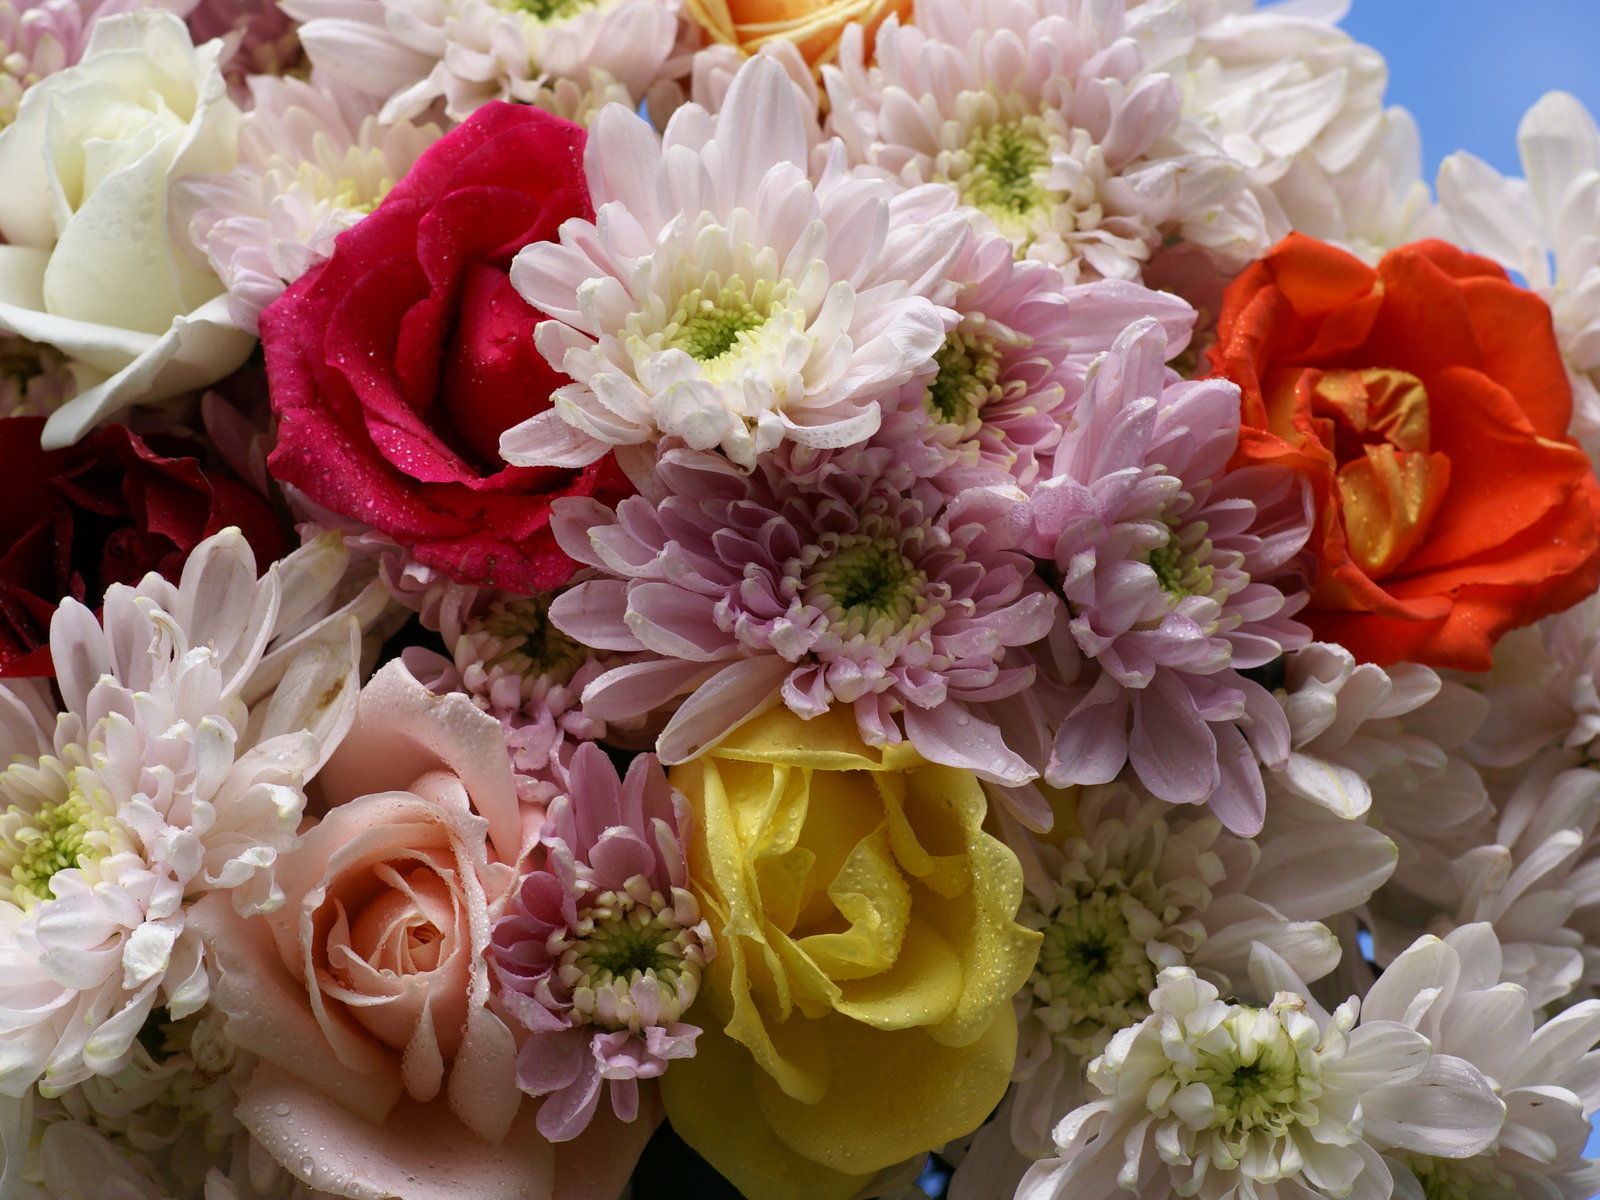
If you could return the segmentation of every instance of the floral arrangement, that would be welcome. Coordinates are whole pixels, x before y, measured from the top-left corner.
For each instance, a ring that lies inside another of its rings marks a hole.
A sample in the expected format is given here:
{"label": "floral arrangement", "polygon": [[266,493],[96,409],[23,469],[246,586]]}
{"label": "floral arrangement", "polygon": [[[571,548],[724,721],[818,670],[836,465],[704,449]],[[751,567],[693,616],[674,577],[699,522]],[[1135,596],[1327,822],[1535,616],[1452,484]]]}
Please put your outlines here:
{"label": "floral arrangement", "polygon": [[1428,188],[1409,115],[1383,105],[1384,61],[1338,29],[1339,0],[1,0],[0,4],[0,1200],[407,1200],[659,1197],[1238,1200],[1586,1200],[1600,1185],[1584,1149],[1600,1098],[1600,135],[1572,97],[1547,95],[1522,123],[1523,180],[1458,153]]}

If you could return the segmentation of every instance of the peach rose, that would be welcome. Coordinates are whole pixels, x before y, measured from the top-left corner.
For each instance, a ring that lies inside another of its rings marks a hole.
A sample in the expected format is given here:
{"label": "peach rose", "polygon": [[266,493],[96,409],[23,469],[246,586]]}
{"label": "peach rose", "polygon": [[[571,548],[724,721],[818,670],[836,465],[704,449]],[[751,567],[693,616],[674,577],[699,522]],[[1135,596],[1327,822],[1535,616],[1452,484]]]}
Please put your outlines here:
{"label": "peach rose", "polygon": [[519,805],[498,722],[460,696],[433,696],[395,661],[378,673],[360,696],[355,724],[317,781],[328,812],[279,863],[285,904],[269,915],[241,920],[226,903],[195,910],[223,975],[216,994],[231,1040],[262,1059],[241,1098],[240,1120],[287,1169],[313,1186],[339,1195],[431,1200],[470,1195],[479,1200],[617,1193],[654,1124],[649,1118],[628,1126],[598,1118],[585,1137],[558,1149],[538,1134],[514,1079],[515,1038],[489,1006],[490,980],[485,954],[491,929],[517,882],[516,865],[533,847],[543,812]]}

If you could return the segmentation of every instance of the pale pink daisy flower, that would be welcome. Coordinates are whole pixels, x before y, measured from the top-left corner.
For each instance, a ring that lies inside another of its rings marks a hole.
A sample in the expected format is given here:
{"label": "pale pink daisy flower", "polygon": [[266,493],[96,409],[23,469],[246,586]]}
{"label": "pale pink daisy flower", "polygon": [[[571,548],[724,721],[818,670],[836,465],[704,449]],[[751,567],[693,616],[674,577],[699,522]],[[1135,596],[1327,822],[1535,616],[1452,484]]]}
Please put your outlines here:
{"label": "pale pink daisy flower", "polygon": [[288,0],[280,7],[302,22],[299,36],[313,65],[342,77],[352,86],[384,103],[381,115],[386,122],[416,117],[440,100],[449,118],[460,122],[484,104],[496,100],[536,104],[553,79],[602,90],[618,84],[636,104],[659,79],[678,70],[673,61],[683,31],[680,0],[580,0],[576,3],[533,4],[499,0]]}
{"label": "pale pink daisy flower", "polygon": [[1310,514],[1302,487],[1289,472],[1276,469],[1225,470],[1238,440],[1239,396],[1227,381],[1180,382],[1164,368],[1165,336],[1153,319],[1131,325],[1098,364],[1074,415],[1075,428],[1056,454],[1054,475],[1033,489],[1027,549],[1058,568],[1072,636],[1100,673],[1060,726],[1046,779],[1055,784],[1109,782],[1127,763],[1151,792],[1170,803],[1208,803],[1229,829],[1247,835],[1260,829],[1266,804],[1260,763],[1281,764],[1290,752],[1287,720],[1269,691],[1240,674],[1309,641],[1309,631],[1289,616],[1305,602],[1304,590],[1287,597],[1274,580],[1292,581],[1287,569],[1309,534]]}
{"label": "pale pink daisy flower", "polygon": [[254,333],[260,312],[306,271],[332,253],[335,236],[367,215],[442,132],[435,124],[380,123],[375,103],[331,76],[309,83],[298,79],[255,76],[248,82],[254,103],[241,125],[238,166],[228,174],[187,175],[173,186],[174,220],[188,231],[229,291],[229,313],[240,327]]}
{"label": "pale pink daisy flower", "polygon": [[347,558],[335,539],[323,539],[287,556],[258,581],[251,552],[237,530],[227,530],[196,547],[177,585],[151,574],[135,588],[116,585],[106,591],[102,621],[69,598],[52,621],[50,642],[62,712],[32,680],[0,687],[0,797],[6,804],[0,822],[0,1089],[13,1095],[37,1081],[52,1092],[125,1065],[142,1025],[158,1004],[179,1019],[206,1004],[210,990],[203,944],[186,919],[191,904],[205,893],[227,896],[240,913],[260,912],[282,902],[273,874],[279,854],[294,845],[305,800],[302,785],[316,773],[353,718],[362,624],[383,601],[369,588],[343,607],[335,601]]}
{"label": "pale pink daisy flower", "polygon": [[494,930],[491,954],[499,1004],[526,1036],[516,1063],[519,1088],[545,1098],[537,1118],[539,1131],[553,1141],[568,1141],[589,1126],[605,1084],[612,1110],[623,1121],[633,1121],[640,1111],[639,1084],[669,1069],[670,1060],[692,1056],[699,1028],[680,1019],[697,997],[702,966],[716,953],[711,932],[688,888],[683,847],[687,810],[680,795],[672,792],[654,755],[636,757],[622,781],[603,751],[591,744],[580,747],[573,759],[569,792],[551,802],[542,836],[544,864],[524,877]]}
{"label": "pale pink daisy flower", "polygon": [[578,746],[607,737],[607,724],[584,712],[579,701],[584,688],[607,669],[624,661],[621,656],[591,650],[565,636],[547,617],[552,597],[505,595],[478,606],[470,614],[452,606],[440,608],[439,632],[452,652],[448,659],[423,647],[408,647],[401,655],[414,676],[434,693],[459,692],[500,722],[522,798],[547,800],[546,788],[565,790],[568,769]]}
{"label": "pale pink daisy flower", "polygon": [[867,445],[893,449],[893,469],[908,478],[931,478],[953,496],[966,486],[1013,484],[1027,491],[1048,468],[1090,366],[1130,322],[1142,316],[1156,317],[1168,332],[1168,355],[1179,354],[1187,344],[1195,313],[1183,299],[1122,280],[1105,280],[1063,288],[1060,273],[1047,264],[1015,260],[1009,241],[995,233],[976,233],[945,275],[958,289],[947,302],[958,318],[934,356],[935,372],[910,383],[884,405],[883,424]]}
{"label": "pale pink daisy flower", "polygon": [[14,120],[23,92],[42,79],[79,61],[87,46],[90,29],[97,20],[110,15],[149,7],[162,8],[182,16],[195,7],[196,0],[0,0],[0,129]]}
{"label": "pale pink daisy flower", "polygon": [[[1168,76],[1147,71],[1138,45],[1126,35],[1123,0],[919,0],[908,24],[892,16],[877,30],[870,64],[860,28],[846,30],[837,64],[822,68],[831,107],[829,130],[845,141],[853,160],[883,168],[907,184],[933,182],[948,186],[1010,240],[1019,254],[1056,264],[1071,278],[1140,278],[1142,266],[1170,235],[1205,248],[1239,266],[1267,248],[1264,219],[1236,164],[1212,146],[1195,153],[1177,137],[1183,122],[1179,88]],[[1187,130],[1189,142],[1206,142],[1197,129]]]}
{"label": "pale pink daisy flower", "polygon": [[805,487],[765,463],[747,475],[719,455],[678,450],[665,452],[656,467],[667,496],[657,505],[641,496],[624,500],[614,512],[595,502],[556,503],[553,523],[559,543],[574,558],[616,578],[581,583],[554,601],[550,617],[564,632],[590,646],[646,654],[644,660],[608,671],[584,690],[585,711],[603,719],[635,715],[684,696],[656,745],[664,762],[684,762],[748,719],[780,703],[811,719],[838,705],[850,707],[864,741],[877,746],[908,741],[928,760],[964,768],[996,783],[1019,784],[1037,776],[1038,765],[1023,760],[984,706],[1022,693],[1036,677],[1025,648],[1048,634],[1060,604],[1034,576],[1031,562],[1005,542],[1004,507],[989,489],[971,489],[953,502],[926,484],[907,495],[882,479],[835,469]]}
{"label": "pale pink daisy flower", "polygon": [[505,432],[501,455],[517,465],[583,466],[615,447],[649,449],[659,438],[676,435],[694,449],[719,448],[746,469],[785,440],[818,450],[860,443],[878,429],[881,401],[928,367],[945,336],[946,315],[931,298],[948,290],[942,278],[968,232],[950,197],[852,173],[835,151],[815,182],[808,173],[808,113],[784,69],[769,56],[756,56],[740,69],[716,117],[691,104],[677,110],[662,136],[618,105],[601,112],[585,148],[585,169],[597,219],[563,223],[559,242],[534,243],[517,254],[510,276],[521,296],[552,318],[538,326],[537,345],[548,361],[575,380],[554,393],[554,407]]}

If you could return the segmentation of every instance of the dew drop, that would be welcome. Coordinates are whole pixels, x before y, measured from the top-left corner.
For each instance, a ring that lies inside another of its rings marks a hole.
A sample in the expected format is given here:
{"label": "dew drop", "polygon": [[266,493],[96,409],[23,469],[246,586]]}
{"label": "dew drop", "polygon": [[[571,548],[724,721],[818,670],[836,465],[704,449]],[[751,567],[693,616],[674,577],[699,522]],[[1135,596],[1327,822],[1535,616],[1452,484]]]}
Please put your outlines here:
{"label": "dew drop", "polygon": [[292,1110],[290,1105],[285,1102],[280,1102],[274,1106],[274,1112],[280,1116],[288,1116]]}
{"label": "dew drop", "polygon": [[298,1161],[298,1166],[302,1176],[309,1177],[315,1169],[315,1159],[310,1155],[303,1155]]}

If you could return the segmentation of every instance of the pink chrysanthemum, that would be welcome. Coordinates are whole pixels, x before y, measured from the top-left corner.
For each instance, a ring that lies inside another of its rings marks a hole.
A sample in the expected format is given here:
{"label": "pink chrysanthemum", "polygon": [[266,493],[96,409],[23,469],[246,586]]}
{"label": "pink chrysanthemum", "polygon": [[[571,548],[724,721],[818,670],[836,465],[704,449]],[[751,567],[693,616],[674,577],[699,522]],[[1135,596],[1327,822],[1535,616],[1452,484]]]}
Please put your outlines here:
{"label": "pink chrysanthemum", "polygon": [[185,226],[229,291],[229,314],[242,328],[255,333],[260,312],[306,271],[332,253],[335,236],[368,214],[441,133],[434,124],[380,123],[376,103],[330,77],[312,85],[299,79],[253,76],[249,85],[254,104],[240,130],[238,168],[227,174],[193,175],[177,180],[174,191],[175,220]]}
{"label": "pink chrysanthemum", "polygon": [[924,757],[1010,785],[1037,775],[983,712],[984,703],[1017,695],[1035,678],[1032,662],[1018,649],[1045,637],[1059,608],[1023,555],[1007,548],[992,525],[1005,503],[989,489],[971,489],[952,502],[926,484],[906,494],[881,477],[834,468],[804,486],[765,462],[747,476],[721,456],[674,449],[664,453],[656,469],[667,496],[658,507],[642,496],[624,500],[615,513],[594,502],[557,505],[554,523],[560,545],[573,557],[618,578],[582,583],[554,601],[550,616],[560,629],[590,646],[647,653],[650,659],[608,671],[584,691],[585,711],[605,719],[636,714],[685,695],[657,744],[664,762],[684,762],[754,715],[781,703],[808,719],[837,704],[851,705],[863,738],[874,746],[909,740]]}
{"label": "pink chrysanthemum", "polygon": [[909,384],[886,406],[882,426],[868,445],[894,448],[894,467],[911,478],[930,477],[952,496],[967,486],[1015,483],[1027,490],[1044,473],[1092,362],[1130,322],[1143,315],[1158,318],[1168,334],[1171,355],[1185,347],[1196,313],[1182,299],[1129,282],[1109,279],[1063,289],[1059,272],[1045,264],[1015,260],[1010,242],[993,233],[973,236],[946,276],[959,288],[949,304],[959,318],[934,356],[936,371]]}
{"label": "pink chrysanthemum", "polygon": [[697,996],[702,965],[716,952],[710,931],[688,886],[682,845],[687,814],[652,755],[639,756],[621,781],[604,752],[592,744],[581,747],[573,758],[570,793],[551,802],[542,838],[547,853],[543,867],[527,875],[494,930],[491,957],[503,1009],[527,1034],[517,1061],[518,1086],[533,1096],[547,1096],[536,1119],[540,1132],[556,1142],[576,1137],[590,1124],[605,1080],[616,1116],[630,1122],[639,1111],[639,1080],[658,1077],[673,1059],[691,1057],[699,1028],[679,1020]]}
{"label": "pink chrysanthemum", "polygon": [[1182,121],[1180,89],[1167,75],[1149,71],[1128,29],[1122,0],[918,0],[911,24],[892,16],[877,31],[869,64],[861,29],[849,29],[842,40],[838,64],[822,68],[832,109],[829,130],[844,140],[854,160],[884,168],[905,183],[946,184],[1010,240],[1020,255],[1055,263],[1072,279],[1139,278],[1142,266],[1170,233],[1239,262],[1266,249],[1264,218],[1255,197],[1244,191],[1241,168],[1218,151],[1192,122]]}
{"label": "pink chrysanthemum", "polygon": [[837,147],[814,182],[807,127],[814,119],[781,65],[761,55],[741,67],[717,116],[685,104],[660,136],[633,112],[611,105],[598,116],[585,149],[585,170],[596,220],[565,222],[559,242],[533,243],[517,254],[511,282],[532,306],[551,317],[537,328],[537,346],[548,361],[575,381],[554,392],[553,406],[502,434],[500,453],[515,465],[582,466],[617,446],[650,449],[663,437],[678,437],[695,449],[720,449],[745,468],[786,440],[817,450],[859,444],[878,430],[882,401],[927,368],[944,339],[947,313],[934,300],[948,292],[943,275],[967,236],[966,222],[942,189],[903,190],[888,179],[849,172]]}
{"label": "pink chrysanthemum", "polygon": [[582,711],[579,700],[584,688],[621,657],[593,652],[567,638],[548,620],[549,597],[505,595],[477,608],[470,616],[453,606],[440,610],[440,632],[453,655],[449,659],[421,647],[408,647],[402,656],[415,677],[436,693],[461,692],[501,724],[520,793],[525,800],[544,799],[539,793],[550,786],[565,790],[572,758],[579,745],[606,737],[607,724]]}
{"label": "pink chrysanthemum", "polygon": [[141,8],[162,8],[182,16],[194,7],[196,0],[0,0],[0,129],[14,121],[23,92],[43,78],[78,62],[87,46],[90,29],[100,18]]}
{"label": "pink chrysanthemum", "polygon": [[1238,439],[1239,393],[1225,381],[1180,382],[1163,368],[1167,342],[1159,326],[1147,318],[1131,325],[1097,366],[1055,463],[1055,475],[1034,489],[1030,549],[1060,569],[1072,637],[1100,674],[1060,726],[1046,779],[1055,784],[1110,782],[1127,762],[1150,791],[1170,803],[1208,803],[1232,831],[1250,836],[1261,827],[1266,800],[1258,760],[1280,764],[1289,754],[1289,730],[1282,710],[1265,688],[1239,675],[1309,641],[1309,631],[1289,617],[1305,597],[1287,598],[1276,584],[1310,532],[1306,499],[1289,471],[1257,468],[1226,471]]}

